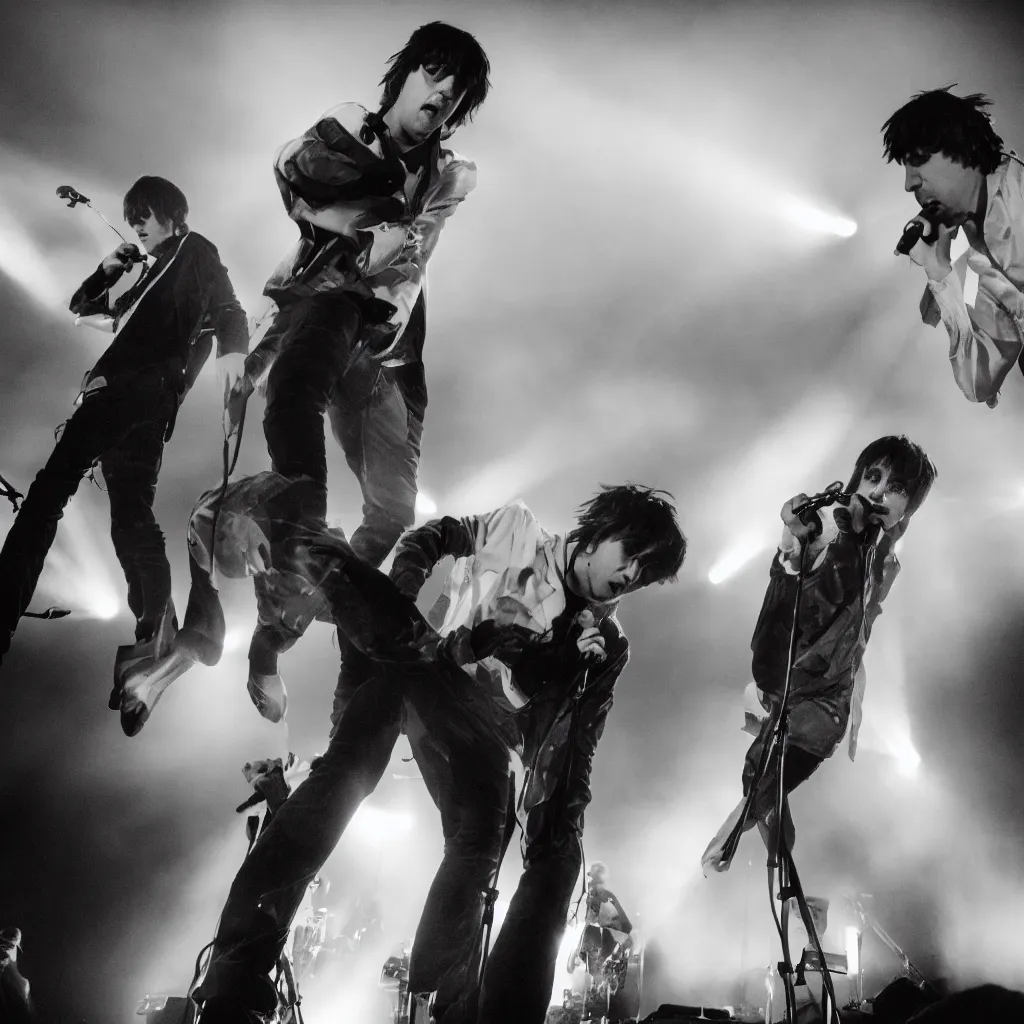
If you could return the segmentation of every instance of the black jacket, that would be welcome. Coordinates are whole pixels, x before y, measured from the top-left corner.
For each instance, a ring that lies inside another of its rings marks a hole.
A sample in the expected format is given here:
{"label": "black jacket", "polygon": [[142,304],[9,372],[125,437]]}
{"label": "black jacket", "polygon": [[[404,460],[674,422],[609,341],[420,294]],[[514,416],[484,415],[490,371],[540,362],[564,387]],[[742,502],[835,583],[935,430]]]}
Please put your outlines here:
{"label": "black jacket", "polygon": [[121,374],[137,372],[162,364],[180,376],[180,394],[185,395],[194,382],[212,349],[212,334],[218,339],[218,355],[236,352],[244,354],[248,348],[248,323],[215,246],[195,231],[168,240],[155,250],[156,262],[142,275],[141,279],[111,305],[109,289],[124,273],[119,269],[109,274],[100,266],[80,287],[70,302],[71,311],[79,315],[105,314],[113,317],[118,328],[114,340],[87,376],[87,381],[103,375],[108,381]]}

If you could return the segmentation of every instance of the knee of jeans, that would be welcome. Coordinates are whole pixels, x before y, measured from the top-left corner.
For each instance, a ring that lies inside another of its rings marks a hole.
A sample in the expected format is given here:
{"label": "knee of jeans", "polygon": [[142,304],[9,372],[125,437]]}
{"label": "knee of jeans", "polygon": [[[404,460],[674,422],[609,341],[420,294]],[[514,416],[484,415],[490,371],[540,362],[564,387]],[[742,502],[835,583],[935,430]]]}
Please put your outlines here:
{"label": "knee of jeans", "polygon": [[22,506],[23,511],[27,506],[30,510],[35,506],[54,506],[61,510],[75,493],[81,480],[81,475],[70,475],[66,473],[52,471],[44,467],[37,475],[29,489]]}
{"label": "knee of jeans", "polygon": [[463,827],[445,840],[444,849],[446,859],[458,859],[471,868],[475,868],[489,877],[496,869],[499,862],[503,833],[500,828],[469,828]]}
{"label": "knee of jeans", "polygon": [[134,508],[130,510],[122,509],[115,515],[112,508],[111,531],[111,538],[116,548],[131,546],[135,553],[163,552],[165,541],[162,531],[156,522],[151,509],[147,507],[145,510]]}
{"label": "knee of jeans", "polygon": [[396,503],[389,507],[373,504],[364,507],[364,517],[363,522],[364,528],[372,529],[377,535],[391,537],[395,543],[403,532],[415,522],[415,505],[407,502]]}

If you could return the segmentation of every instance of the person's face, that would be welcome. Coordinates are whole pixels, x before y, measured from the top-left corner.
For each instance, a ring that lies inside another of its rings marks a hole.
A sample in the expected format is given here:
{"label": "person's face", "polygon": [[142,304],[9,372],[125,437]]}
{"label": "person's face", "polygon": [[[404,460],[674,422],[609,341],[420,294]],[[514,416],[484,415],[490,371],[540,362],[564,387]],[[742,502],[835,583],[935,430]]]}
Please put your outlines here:
{"label": "person's face", "polygon": [[580,586],[580,596],[598,602],[604,602],[615,599],[635,588],[640,574],[639,559],[625,555],[622,541],[617,539],[606,539],[595,547],[589,546],[578,554],[575,567],[576,576]]}
{"label": "person's face", "polygon": [[173,225],[168,221],[163,221],[150,211],[145,211],[145,217],[141,214],[135,215],[128,225],[134,230],[147,253],[152,253],[155,248],[174,235]]}
{"label": "person's face", "polygon": [[966,168],[939,151],[930,155],[921,154],[909,156],[905,164],[905,190],[913,193],[921,208],[934,204],[938,207],[939,218],[944,221],[953,219],[974,212],[968,208],[973,192],[974,184],[981,173],[975,169]]}
{"label": "person's face", "polygon": [[447,123],[463,99],[466,90],[457,88],[454,75],[433,65],[427,65],[410,72],[403,85],[395,104],[395,114],[403,132],[411,141],[418,142],[424,140]]}
{"label": "person's face", "polygon": [[880,525],[887,530],[895,526],[904,516],[909,502],[909,494],[906,482],[892,474],[890,467],[882,463],[874,463],[865,470],[857,487],[855,493],[874,503],[884,506],[887,510],[885,516],[869,515],[869,521]]}

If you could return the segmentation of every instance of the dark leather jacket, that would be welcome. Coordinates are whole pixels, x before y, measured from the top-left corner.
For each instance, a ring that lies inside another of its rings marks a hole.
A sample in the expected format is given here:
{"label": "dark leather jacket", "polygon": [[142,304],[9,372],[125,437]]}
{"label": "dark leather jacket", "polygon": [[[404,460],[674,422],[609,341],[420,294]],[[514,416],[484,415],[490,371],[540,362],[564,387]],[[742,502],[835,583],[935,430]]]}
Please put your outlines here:
{"label": "dark leather jacket", "polygon": [[218,355],[248,351],[248,322],[214,244],[192,230],[185,235],[169,239],[155,251],[156,261],[136,284],[111,304],[109,290],[124,272],[119,269],[108,275],[101,266],[78,288],[69,305],[72,312],[81,316],[101,314],[113,317],[118,329],[113,341],[87,376],[87,382],[102,376],[109,381],[120,375],[143,371],[165,363],[179,381],[182,398],[191,387],[212,350],[212,337],[217,336]]}

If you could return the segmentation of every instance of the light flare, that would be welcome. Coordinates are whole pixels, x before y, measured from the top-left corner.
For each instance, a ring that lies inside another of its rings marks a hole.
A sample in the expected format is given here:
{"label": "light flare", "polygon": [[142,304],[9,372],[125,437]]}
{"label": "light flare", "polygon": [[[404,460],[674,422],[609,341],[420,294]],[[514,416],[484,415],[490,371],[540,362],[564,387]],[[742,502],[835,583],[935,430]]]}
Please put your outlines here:
{"label": "light flare", "polygon": [[784,218],[792,224],[809,232],[847,238],[852,237],[857,231],[857,223],[851,219],[837,214],[828,213],[805,200],[792,196],[786,196],[779,200],[779,209]]}
{"label": "light flare", "polygon": [[436,514],[438,510],[436,502],[423,492],[419,492],[416,497],[415,506],[415,511],[418,516],[432,516]]}
{"label": "light flare", "polygon": [[768,541],[759,533],[749,532],[740,536],[729,545],[708,572],[708,581],[714,585],[718,585],[733,577],[754,558],[768,548]]}

